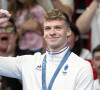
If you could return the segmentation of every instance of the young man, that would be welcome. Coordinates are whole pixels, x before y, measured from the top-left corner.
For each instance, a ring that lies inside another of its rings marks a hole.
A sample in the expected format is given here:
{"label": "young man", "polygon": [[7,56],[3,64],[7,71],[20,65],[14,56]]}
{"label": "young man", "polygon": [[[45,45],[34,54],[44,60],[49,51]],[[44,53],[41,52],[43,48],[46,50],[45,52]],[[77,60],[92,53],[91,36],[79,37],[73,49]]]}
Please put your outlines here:
{"label": "young man", "polygon": [[98,80],[97,78],[94,82],[94,90],[100,90],[100,46],[99,44],[95,49],[94,47],[93,54],[94,61],[93,59],[94,65],[98,75]]}
{"label": "young man", "polygon": [[[86,61],[76,55],[70,51],[68,46],[67,43],[67,35],[70,35],[71,33],[69,26],[70,26],[70,22],[68,16],[65,16],[62,11],[55,9],[54,9],[43,16],[44,35],[44,38],[47,44],[47,50],[45,54],[41,55],[40,53],[36,53],[35,55],[30,55],[14,57],[0,57],[0,75],[3,75],[9,77],[17,78],[22,80],[23,82],[23,90],[93,90],[93,75],[91,65]],[[7,17],[7,14],[6,15]]]}

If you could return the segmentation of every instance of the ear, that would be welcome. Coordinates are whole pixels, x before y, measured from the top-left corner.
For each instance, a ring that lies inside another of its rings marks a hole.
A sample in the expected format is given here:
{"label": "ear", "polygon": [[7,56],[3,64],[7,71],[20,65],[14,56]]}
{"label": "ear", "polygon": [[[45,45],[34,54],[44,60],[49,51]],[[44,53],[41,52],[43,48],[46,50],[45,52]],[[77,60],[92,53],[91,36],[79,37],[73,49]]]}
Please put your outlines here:
{"label": "ear", "polygon": [[78,35],[75,37],[75,41],[78,41],[79,40],[79,36]]}
{"label": "ear", "polygon": [[69,28],[68,27],[67,33],[66,37],[67,35],[67,37],[71,35],[72,33],[71,29]]}

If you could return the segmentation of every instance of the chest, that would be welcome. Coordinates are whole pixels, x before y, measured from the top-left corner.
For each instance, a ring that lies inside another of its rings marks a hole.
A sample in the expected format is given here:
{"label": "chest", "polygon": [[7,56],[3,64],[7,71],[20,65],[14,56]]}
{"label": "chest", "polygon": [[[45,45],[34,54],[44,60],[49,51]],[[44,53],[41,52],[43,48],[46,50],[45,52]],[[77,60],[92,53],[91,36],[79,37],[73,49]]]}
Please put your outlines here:
{"label": "chest", "polygon": [[[74,67],[73,69],[72,66],[67,63],[65,63],[58,74],[53,84],[52,89],[53,90],[74,90],[75,86],[75,82],[76,84],[75,80],[77,76],[77,73]],[[43,63],[39,64],[35,67],[31,68],[26,68],[28,72],[28,74],[25,69],[23,73],[24,77],[25,78],[23,78],[25,82],[27,88],[33,88],[28,90],[38,89],[36,90],[41,90],[42,86],[42,64]],[[53,75],[56,70],[57,67],[59,63],[47,62],[46,65],[46,84],[48,88],[48,86],[50,81]],[[67,70],[64,70],[64,69],[66,65],[69,65]]]}

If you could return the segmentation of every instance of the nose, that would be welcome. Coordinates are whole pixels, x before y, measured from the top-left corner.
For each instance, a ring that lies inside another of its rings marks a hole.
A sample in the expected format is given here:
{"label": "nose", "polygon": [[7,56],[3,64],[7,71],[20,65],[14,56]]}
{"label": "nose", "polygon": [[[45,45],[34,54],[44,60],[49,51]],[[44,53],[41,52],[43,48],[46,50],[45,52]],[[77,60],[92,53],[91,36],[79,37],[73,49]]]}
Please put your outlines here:
{"label": "nose", "polygon": [[52,37],[56,35],[56,33],[54,29],[52,29],[50,33],[50,37],[51,35]]}

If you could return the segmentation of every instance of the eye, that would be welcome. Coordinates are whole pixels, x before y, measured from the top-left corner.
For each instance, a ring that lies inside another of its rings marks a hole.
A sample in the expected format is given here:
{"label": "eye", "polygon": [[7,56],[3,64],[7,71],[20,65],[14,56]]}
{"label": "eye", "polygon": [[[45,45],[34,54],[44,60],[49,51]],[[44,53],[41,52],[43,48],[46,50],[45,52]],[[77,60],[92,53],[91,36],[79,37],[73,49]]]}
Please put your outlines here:
{"label": "eye", "polygon": [[51,27],[44,27],[44,31],[45,30],[47,31],[51,29]]}
{"label": "eye", "polygon": [[94,57],[95,60],[98,61],[100,60],[100,56],[98,56]]}
{"label": "eye", "polygon": [[0,28],[0,31],[4,30],[2,29],[4,28]]}
{"label": "eye", "polygon": [[63,28],[60,26],[55,26],[55,29],[60,30]]}
{"label": "eye", "polygon": [[7,30],[7,32],[12,32],[14,29],[14,27],[9,27],[5,30]]}

